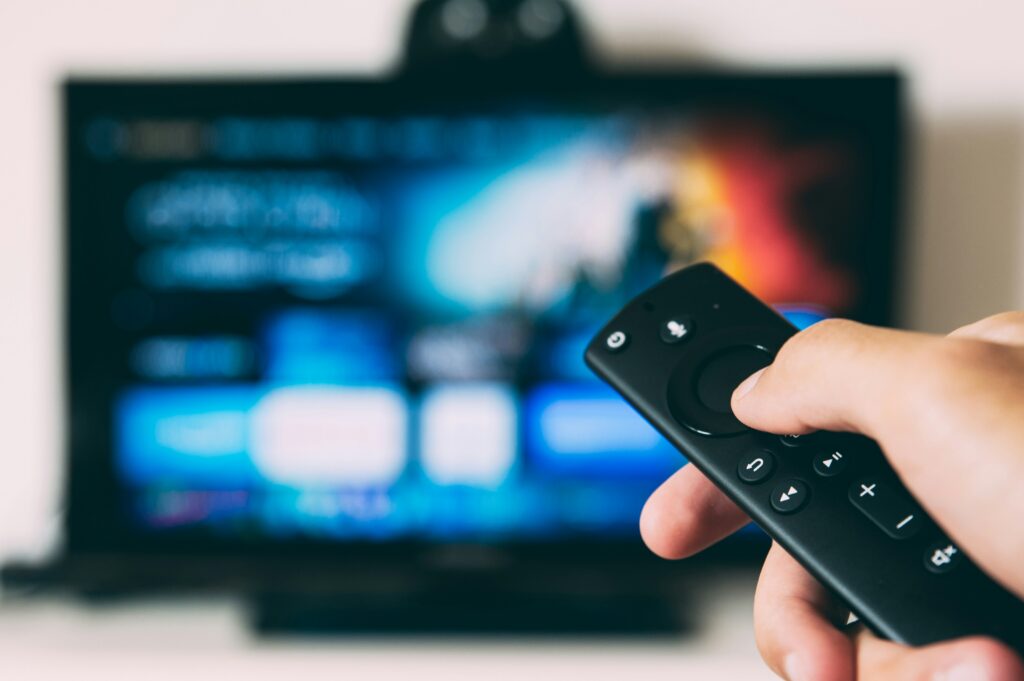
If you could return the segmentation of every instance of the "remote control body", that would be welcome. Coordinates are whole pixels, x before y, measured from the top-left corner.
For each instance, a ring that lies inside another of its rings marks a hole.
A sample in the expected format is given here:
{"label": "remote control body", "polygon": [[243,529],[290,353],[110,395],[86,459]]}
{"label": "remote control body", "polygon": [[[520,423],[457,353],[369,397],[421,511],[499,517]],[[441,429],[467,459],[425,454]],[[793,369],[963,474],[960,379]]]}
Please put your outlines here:
{"label": "remote control body", "polygon": [[[1024,653],[1024,603],[978,569],[913,500],[873,441],[857,434],[821,432],[797,437],[773,435],[748,429],[733,416],[728,404],[733,388],[750,373],[769,364],[780,347],[797,329],[716,268],[703,262],[674,273],[629,303],[587,346],[586,363],[811,573],[847,603],[853,612],[878,634],[901,643],[920,645],[967,635],[992,635]],[[998,532],[998,520],[993,518],[993,532]]]}

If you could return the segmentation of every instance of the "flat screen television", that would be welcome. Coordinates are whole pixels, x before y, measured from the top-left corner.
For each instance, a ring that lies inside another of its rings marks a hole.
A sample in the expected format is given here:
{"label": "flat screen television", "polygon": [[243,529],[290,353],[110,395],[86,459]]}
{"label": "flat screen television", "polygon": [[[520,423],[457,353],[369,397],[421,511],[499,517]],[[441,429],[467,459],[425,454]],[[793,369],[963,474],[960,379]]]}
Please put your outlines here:
{"label": "flat screen television", "polygon": [[[362,575],[473,570],[525,575],[526,566],[566,575],[658,569],[639,541],[637,520],[645,496],[686,461],[582,365],[583,343],[620,305],[671,270],[699,259],[714,262],[803,326],[830,315],[889,323],[898,235],[903,113],[899,76],[890,72],[696,72],[480,79],[419,76],[375,80],[283,78],[71,79],[65,87],[67,377],[70,415],[67,544],[69,555],[115,557],[122,568],[157,558],[169,576],[201,561],[234,560],[233,578],[273,565],[276,586],[303,579],[300,564],[343,568],[350,586]],[[727,545],[726,554],[753,559],[764,548],[764,538],[753,528]]]}

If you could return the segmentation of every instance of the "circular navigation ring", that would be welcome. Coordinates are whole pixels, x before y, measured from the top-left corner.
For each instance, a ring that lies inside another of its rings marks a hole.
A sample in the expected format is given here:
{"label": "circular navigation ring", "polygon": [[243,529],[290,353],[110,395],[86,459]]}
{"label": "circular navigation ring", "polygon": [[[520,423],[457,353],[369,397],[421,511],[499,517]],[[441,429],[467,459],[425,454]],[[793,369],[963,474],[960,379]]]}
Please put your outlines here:
{"label": "circular navigation ring", "polygon": [[749,429],[732,414],[730,403],[732,392],[747,376],[771,363],[779,348],[789,335],[776,329],[762,327],[725,330],[709,335],[693,345],[669,376],[667,399],[669,410],[676,420],[691,431],[707,436],[726,436],[739,434]]}

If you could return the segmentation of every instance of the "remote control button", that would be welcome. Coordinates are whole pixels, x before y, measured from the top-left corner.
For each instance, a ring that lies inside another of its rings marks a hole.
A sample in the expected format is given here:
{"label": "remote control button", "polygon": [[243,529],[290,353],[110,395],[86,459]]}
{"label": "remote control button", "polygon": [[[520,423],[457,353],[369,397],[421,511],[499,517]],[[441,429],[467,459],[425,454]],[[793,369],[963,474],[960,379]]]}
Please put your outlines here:
{"label": "remote control button", "polygon": [[692,318],[686,315],[680,315],[662,323],[659,334],[662,341],[668,344],[677,344],[687,339],[693,334],[695,327]]}
{"label": "remote control button", "polygon": [[774,458],[770,451],[764,450],[755,450],[740,459],[737,469],[738,477],[744,482],[751,484],[757,484],[769,478],[774,470]]}
{"label": "remote control button", "polygon": [[753,373],[771,363],[772,357],[759,348],[751,346],[739,346],[724,351],[714,356],[704,365],[699,374],[696,387],[698,398],[706,407],[718,413],[731,414],[731,396],[736,387]]}
{"label": "remote control button", "polygon": [[781,435],[779,438],[782,444],[791,447],[798,447],[807,443],[807,435],[791,434]]}
{"label": "remote control button", "polygon": [[783,330],[771,327],[738,327],[703,333],[691,339],[669,376],[666,399],[670,414],[683,426],[697,434],[717,437],[734,436],[751,430],[732,414],[730,406],[731,395],[736,386],[755,371],[767,365],[788,336]]}
{"label": "remote control button", "polygon": [[925,565],[928,570],[938,574],[948,572],[958,565],[962,560],[962,554],[952,543],[945,541],[933,545],[925,552],[924,557]]}
{"label": "remote control button", "polygon": [[905,539],[914,535],[922,527],[924,520],[923,513],[916,508],[909,496],[894,484],[882,482],[877,478],[865,478],[856,482],[850,487],[849,496],[852,503],[892,538]]}
{"label": "remote control button", "polygon": [[618,352],[625,348],[628,343],[629,339],[628,335],[624,332],[620,330],[616,330],[607,336],[605,343],[607,349],[612,352]]}
{"label": "remote control button", "polygon": [[775,487],[772,492],[771,499],[771,505],[777,512],[785,514],[794,513],[804,506],[808,499],[809,495],[809,487],[801,481],[797,480],[789,480]]}
{"label": "remote control button", "polygon": [[848,461],[846,457],[841,451],[835,450],[831,450],[816,455],[813,461],[813,468],[816,473],[824,477],[832,477],[840,474],[847,466]]}

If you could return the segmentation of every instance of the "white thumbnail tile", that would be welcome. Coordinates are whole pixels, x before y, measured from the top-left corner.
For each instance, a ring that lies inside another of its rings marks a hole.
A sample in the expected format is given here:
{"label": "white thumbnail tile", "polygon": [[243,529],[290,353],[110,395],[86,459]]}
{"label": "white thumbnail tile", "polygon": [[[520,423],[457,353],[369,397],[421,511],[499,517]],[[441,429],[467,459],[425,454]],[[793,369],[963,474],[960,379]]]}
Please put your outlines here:
{"label": "white thumbnail tile", "polygon": [[254,464],[267,479],[278,484],[300,486],[324,486],[358,488],[387,486],[394,482],[404,470],[407,458],[406,436],[408,415],[405,400],[396,390],[381,387],[357,388],[330,386],[295,386],[271,390],[252,411],[250,450]]}
{"label": "white thumbnail tile", "polygon": [[423,399],[421,411],[421,464],[426,475],[436,483],[444,485],[464,485],[494,489],[506,480],[514,463],[517,446],[517,423],[515,399],[510,390],[500,386],[478,385],[439,387],[429,392]]}

